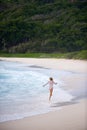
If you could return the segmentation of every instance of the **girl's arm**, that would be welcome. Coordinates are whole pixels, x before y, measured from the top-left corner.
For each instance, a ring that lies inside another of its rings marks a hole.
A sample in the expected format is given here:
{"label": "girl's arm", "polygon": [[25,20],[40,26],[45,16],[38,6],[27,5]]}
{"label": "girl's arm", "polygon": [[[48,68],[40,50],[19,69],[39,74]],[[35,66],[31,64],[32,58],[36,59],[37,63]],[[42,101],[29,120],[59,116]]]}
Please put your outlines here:
{"label": "girl's arm", "polygon": [[54,84],[58,84],[57,83],[53,81]]}
{"label": "girl's arm", "polygon": [[42,86],[44,87],[50,82],[47,82],[47,83]]}

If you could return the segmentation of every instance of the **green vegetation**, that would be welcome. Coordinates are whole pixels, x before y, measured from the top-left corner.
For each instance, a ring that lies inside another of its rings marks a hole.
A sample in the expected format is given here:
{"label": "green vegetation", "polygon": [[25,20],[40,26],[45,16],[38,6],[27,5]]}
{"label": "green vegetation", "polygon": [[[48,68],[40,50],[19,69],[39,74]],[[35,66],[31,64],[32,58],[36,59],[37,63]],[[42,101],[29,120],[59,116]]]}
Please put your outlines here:
{"label": "green vegetation", "polygon": [[84,60],[82,59],[86,60],[87,58],[87,50],[83,50],[83,51],[72,52],[66,53],[48,53],[50,54],[46,53],[26,53],[22,54],[24,53],[20,54],[22,53],[18,54],[13,54],[1,53],[0,51],[0,57],[18,57],[23,58],[21,57],[30,58],[59,58],[72,59],[77,59]]}
{"label": "green vegetation", "polygon": [[[72,0],[0,0],[0,46],[0,50],[5,53],[10,53],[13,55],[19,52],[21,57],[22,55],[21,53],[25,53],[23,56],[26,55],[26,56],[32,53],[39,53],[38,55],[41,53],[63,53],[67,53],[66,55],[63,54],[64,56],[69,57],[67,52],[71,52],[73,53],[68,53],[71,54],[72,55],[76,54],[77,58],[82,57],[82,50],[87,50],[87,1],[85,0],[73,0],[73,3]],[[73,52],[76,52],[81,51],[81,56],[79,52],[77,53],[79,54]],[[48,55],[49,58],[49,54]]]}

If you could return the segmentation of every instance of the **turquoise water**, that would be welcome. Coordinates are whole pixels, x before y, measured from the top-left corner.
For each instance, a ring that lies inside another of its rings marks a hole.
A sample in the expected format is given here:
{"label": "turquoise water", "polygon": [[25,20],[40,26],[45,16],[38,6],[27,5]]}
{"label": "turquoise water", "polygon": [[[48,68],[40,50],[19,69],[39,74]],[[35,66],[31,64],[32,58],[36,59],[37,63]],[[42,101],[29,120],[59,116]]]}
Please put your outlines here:
{"label": "turquoise water", "polygon": [[52,97],[52,102],[61,101],[68,101],[72,99],[73,97],[66,91],[60,87],[64,85],[63,82],[58,79],[58,76],[66,75],[69,76],[73,74],[70,72],[62,72],[45,68],[41,68],[36,66],[29,65],[28,67],[27,65],[14,62],[0,61],[0,122],[11,120],[13,120],[23,118],[25,117],[48,112],[59,108],[54,108],[50,107],[50,105],[48,101],[49,89],[48,91],[49,86],[42,88],[43,84],[47,82],[49,78],[49,76],[53,76],[58,84],[59,85],[55,85],[54,94],[55,96]]}

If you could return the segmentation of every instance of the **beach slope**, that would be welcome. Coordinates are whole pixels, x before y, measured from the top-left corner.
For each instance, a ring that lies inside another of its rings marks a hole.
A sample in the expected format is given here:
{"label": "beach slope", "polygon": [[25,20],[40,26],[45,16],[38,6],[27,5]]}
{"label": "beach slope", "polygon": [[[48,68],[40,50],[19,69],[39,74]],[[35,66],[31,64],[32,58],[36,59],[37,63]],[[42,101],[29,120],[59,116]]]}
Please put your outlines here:
{"label": "beach slope", "polygon": [[[79,93],[77,99],[72,102],[66,103],[56,103],[53,107],[58,108],[56,107],[61,107],[61,109],[51,112],[48,113],[30,117],[18,120],[13,121],[9,121],[0,123],[0,130],[85,130],[87,129],[86,120],[86,112],[87,98],[85,97],[80,97]],[[75,90],[71,92],[74,92],[83,87],[87,88],[86,87],[86,80],[87,80],[85,75],[87,74],[87,61],[77,60],[56,59],[45,59],[27,58],[0,58],[0,60],[12,61],[17,62],[24,63],[28,65],[32,65],[39,66],[47,68],[55,69],[59,70],[70,71],[78,73],[75,77],[71,77],[65,78],[67,77],[61,77],[61,81],[62,80],[67,83],[66,89],[70,91],[70,90],[74,89]],[[80,84],[84,82],[84,84]],[[81,95],[81,90],[80,93]],[[80,85],[77,85],[78,84]]]}

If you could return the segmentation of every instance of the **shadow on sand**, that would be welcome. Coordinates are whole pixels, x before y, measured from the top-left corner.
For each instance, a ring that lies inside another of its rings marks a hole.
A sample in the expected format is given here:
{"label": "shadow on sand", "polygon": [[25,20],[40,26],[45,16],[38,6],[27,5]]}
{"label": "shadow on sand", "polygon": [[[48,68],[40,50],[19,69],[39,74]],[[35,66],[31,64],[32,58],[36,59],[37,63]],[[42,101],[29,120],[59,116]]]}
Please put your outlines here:
{"label": "shadow on sand", "polygon": [[73,101],[64,102],[60,102],[54,103],[50,106],[52,107],[61,107],[70,105],[78,103],[78,102],[73,100]]}
{"label": "shadow on sand", "polygon": [[74,97],[71,101],[65,102],[57,102],[52,104],[51,107],[61,107],[65,106],[79,103],[80,100],[83,99],[87,98],[87,88],[85,87],[81,88],[79,88],[75,90],[73,90],[69,93]]}

